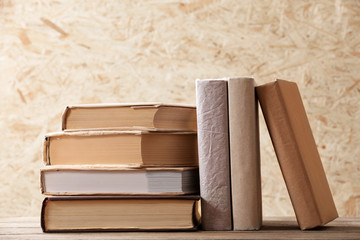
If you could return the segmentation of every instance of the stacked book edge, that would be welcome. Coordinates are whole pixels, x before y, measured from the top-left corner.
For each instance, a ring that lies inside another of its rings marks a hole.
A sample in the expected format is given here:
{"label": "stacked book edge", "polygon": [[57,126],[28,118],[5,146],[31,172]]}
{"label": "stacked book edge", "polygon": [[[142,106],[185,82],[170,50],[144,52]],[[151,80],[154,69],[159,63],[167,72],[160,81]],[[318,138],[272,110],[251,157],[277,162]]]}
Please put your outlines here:
{"label": "stacked book edge", "polygon": [[42,203],[41,225],[44,232],[101,231],[135,231],[195,230],[200,222],[199,201],[199,187],[196,126],[196,112],[195,107],[184,105],[175,105],[139,103],[135,104],[113,104],[83,105],[67,107],[62,118],[62,132],[45,135],[43,154],[44,167],[40,170],[41,192],[47,196]]}

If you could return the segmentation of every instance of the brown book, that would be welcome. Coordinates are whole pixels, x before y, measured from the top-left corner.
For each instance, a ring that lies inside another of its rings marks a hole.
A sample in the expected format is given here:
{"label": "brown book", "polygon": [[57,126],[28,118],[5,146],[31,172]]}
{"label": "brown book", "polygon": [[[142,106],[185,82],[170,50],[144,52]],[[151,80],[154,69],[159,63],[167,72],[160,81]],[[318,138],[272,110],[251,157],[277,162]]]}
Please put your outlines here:
{"label": "brown book", "polygon": [[231,183],[233,230],[259,230],[262,224],[262,211],[261,188],[260,158],[259,139],[258,112],[258,104],[255,92],[255,82],[253,78],[230,78],[228,82],[229,121],[230,153]]}
{"label": "brown book", "polygon": [[302,101],[301,96],[296,84],[292,82],[281,80],[273,82],[257,87],[256,90],[267,126],[272,140],[279,164],[292,202],[299,225],[302,230],[312,228],[323,225],[338,217],[337,211],[332,196],[315,142]]}
{"label": "brown book", "polygon": [[197,167],[179,168],[123,168],[116,166],[111,167],[107,166],[91,166],[81,165],[79,166],[60,165],[56,166],[47,166],[41,169],[40,173],[41,183],[41,193],[48,195],[174,195],[195,194],[199,194],[199,180]]}
{"label": "brown book", "polygon": [[200,189],[202,217],[202,230],[232,230],[231,203],[230,169],[229,164],[228,116],[227,79],[216,79],[214,80],[196,80],[196,87],[197,109],[198,129],[199,163]]}
{"label": "brown book", "polygon": [[73,196],[71,197],[51,197],[45,198],[42,205],[41,220],[41,227],[44,232],[72,232],[95,231],[176,231],[196,230],[199,221],[198,206],[199,196],[158,196],[154,197],[144,196],[119,196],[117,197]]}
{"label": "brown book", "polygon": [[62,117],[62,130],[69,130],[102,129],[115,129],[122,128],[126,129],[135,128],[142,128],[166,130],[196,131],[196,108],[190,105],[151,103],[136,103],[132,104],[101,104],[68,106],[65,110]]}
{"label": "brown book", "polygon": [[125,165],[137,167],[146,166],[197,166],[197,139],[196,132],[180,132],[136,131],[81,131],[77,132],[65,132],[50,134],[45,137],[44,150],[44,162],[48,165],[91,165],[95,164],[106,165]]}

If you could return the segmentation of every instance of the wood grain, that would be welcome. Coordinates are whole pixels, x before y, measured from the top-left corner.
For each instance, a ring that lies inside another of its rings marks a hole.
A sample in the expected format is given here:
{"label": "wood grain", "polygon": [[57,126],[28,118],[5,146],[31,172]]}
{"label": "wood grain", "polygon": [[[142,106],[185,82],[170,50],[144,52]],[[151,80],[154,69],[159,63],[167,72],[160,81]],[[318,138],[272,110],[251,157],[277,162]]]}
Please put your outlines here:
{"label": "wood grain", "polygon": [[289,217],[265,218],[264,225],[260,231],[207,231],[185,232],[119,232],[85,233],[42,233],[40,226],[39,219],[34,217],[28,218],[23,217],[21,218],[0,218],[0,239],[26,239],[30,240],[41,239],[72,239],[76,240],[89,239],[355,239],[360,239],[360,218],[340,218],[336,220],[324,227],[318,228],[314,230],[300,231],[294,218]]}

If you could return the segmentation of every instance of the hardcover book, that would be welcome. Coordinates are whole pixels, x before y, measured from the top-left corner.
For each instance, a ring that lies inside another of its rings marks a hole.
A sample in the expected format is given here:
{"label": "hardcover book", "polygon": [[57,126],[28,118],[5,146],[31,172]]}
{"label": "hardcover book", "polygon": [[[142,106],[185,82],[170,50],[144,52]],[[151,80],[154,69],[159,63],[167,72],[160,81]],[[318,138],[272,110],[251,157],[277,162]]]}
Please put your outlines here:
{"label": "hardcover book", "polygon": [[255,88],[259,99],[262,110],[285,182],[293,205],[298,222],[301,229],[308,229],[323,225],[335,219],[338,215],[322,164],[302,100],[296,83],[282,80],[278,80]]}
{"label": "hardcover book", "polygon": [[199,172],[200,180],[201,210],[202,208],[202,228],[205,230],[232,230],[231,201],[231,195],[229,157],[228,112],[227,79],[217,79],[213,80],[196,80],[196,91],[198,130]]}
{"label": "hardcover book", "polygon": [[167,130],[196,131],[196,108],[190,105],[151,103],[136,103],[132,104],[101,104],[68,106],[63,113],[62,122],[62,130],[109,129],[114,129],[123,128],[127,129],[134,128],[141,128]]}
{"label": "hardcover book", "polygon": [[259,230],[262,224],[262,210],[261,187],[260,159],[258,113],[258,103],[255,92],[255,82],[253,78],[230,78],[228,82],[229,121],[230,153],[231,184],[232,206],[233,230]]}
{"label": "hardcover book", "polygon": [[198,166],[197,147],[197,137],[196,132],[170,132],[148,131],[80,131],[78,132],[65,132],[49,134],[45,138],[43,155],[45,164],[50,165],[94,165],[98,164],[103,165],[124,165],[137,167],[152,166],[158,166],[162,167],[167,166],[173,167],[184,166]]}
{"label": "hardcover book", "polygon": [[138,195],[170,195],[193,194],[198,194],[199,190],[199,185],[198,168],[141,168],[137,169],[131,168],[121,168],[116,166],[112,167],[90,166],[80,165],[82,166],[47,166],[41,169],[41,192],[46,195]]}
{"label": "hardcover book", "polygon": [[177,231],[195,230],[199,222],[198,204],[199,196],[156,196],[152,197],[148,196],[119,196],[115,197],[85,196],[77,196],[67,197],[62,196],[60,197],[49,197],[45,198],[42,205],[41,220],[41,227],[44,232],[72,232],[95,231]]}

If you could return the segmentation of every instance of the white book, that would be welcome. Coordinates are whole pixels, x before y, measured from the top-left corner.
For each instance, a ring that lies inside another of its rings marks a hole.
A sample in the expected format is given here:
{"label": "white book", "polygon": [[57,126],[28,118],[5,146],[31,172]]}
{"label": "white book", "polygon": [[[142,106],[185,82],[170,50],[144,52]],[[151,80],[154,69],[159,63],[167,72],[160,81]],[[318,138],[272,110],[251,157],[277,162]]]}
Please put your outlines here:
{"label": "white book", "polygon": [[230,160],[232,196],[232,208],[233,230],[259,230],[262,224],[262,209],[261,186],[260,156],[259,139],[258,104],[255,92],[255,82],[253,78],[247,78],[229,78],[228,83],[229,122],[230,156]]}
{"label": "white book", "polygon": [[48,195],[145,195],[164,194],[177,195],[198,193],[199,189],[198,178],[198,169],[194,167],[182,168],[128,168],[92,166],[45,166],[41,171],[41,190],[43,194]]}

